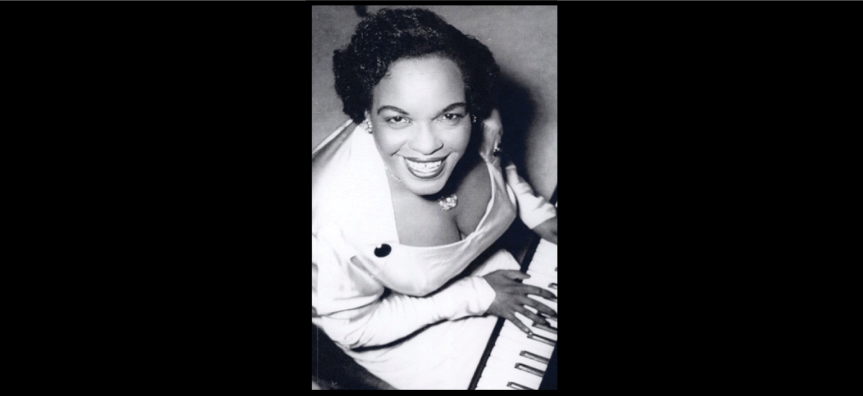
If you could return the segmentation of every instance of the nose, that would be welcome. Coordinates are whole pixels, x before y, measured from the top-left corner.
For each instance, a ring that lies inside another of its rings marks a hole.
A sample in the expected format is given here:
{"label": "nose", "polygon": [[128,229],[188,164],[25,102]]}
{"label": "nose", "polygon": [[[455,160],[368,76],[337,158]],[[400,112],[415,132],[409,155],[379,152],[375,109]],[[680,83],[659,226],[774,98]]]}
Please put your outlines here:
{"label": "nose", "polygon": [[437,151],[443,147],[443,143],[432,129],[430,125],[424,124],[426,125],[421,125],[408,143],[408,147],[412,150],[424,155],[430,155]]}

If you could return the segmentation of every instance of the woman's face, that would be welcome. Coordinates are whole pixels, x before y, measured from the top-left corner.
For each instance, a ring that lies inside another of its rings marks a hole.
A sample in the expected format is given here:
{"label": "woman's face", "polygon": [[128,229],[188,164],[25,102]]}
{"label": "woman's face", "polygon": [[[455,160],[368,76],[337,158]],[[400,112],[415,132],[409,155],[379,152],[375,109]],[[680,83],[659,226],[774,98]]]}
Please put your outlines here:
{"label": "woman's face", "polygon": [[445,185],[457,163],[463,156],[470,140],[471,125],[465,102],[465,90],[461,72],[455,63],[450,60],[438,57],[427,57],[416,59],[405,59],[394,62],[389,68],[388,73],[374,89],[371,113],[365,116],[372,121],[374,138],[379,152],[393,175],[402,181],[406,188],[417,195],[430,195],[438,193]]}

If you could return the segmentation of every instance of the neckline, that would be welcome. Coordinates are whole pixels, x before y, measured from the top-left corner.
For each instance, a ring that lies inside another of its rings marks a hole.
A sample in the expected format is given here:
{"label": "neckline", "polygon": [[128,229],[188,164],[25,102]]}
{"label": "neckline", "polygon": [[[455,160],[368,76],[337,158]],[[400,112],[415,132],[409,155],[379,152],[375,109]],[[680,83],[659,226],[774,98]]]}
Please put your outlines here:
{"label": "neckline", "polygon": [[[432,246],[416,246],[406,245],[402,243],[398,234],[398,228],[396,219],[392,192],[389,186],[388,176],[384,173],[386,185],[385,191],[389,199],[389,219],[395,234],[395,239],[399,245],[404,248],[417,249],[443,249],[455,247],[461,244],[465,243],[474,238],[485,224],[490,215],[495,201],[497,197],[497,192],[495,186],[495,180],[491,163],[487,162],[484,157],[482,161],[486,166],[487,171],[489,175],[489,180],[491,191],[491,197],[486,207],[484,215],[473,232],[472,232],[459,241],[444,245]],[[386,173],[386,168],[381,157],[381,163]]]}

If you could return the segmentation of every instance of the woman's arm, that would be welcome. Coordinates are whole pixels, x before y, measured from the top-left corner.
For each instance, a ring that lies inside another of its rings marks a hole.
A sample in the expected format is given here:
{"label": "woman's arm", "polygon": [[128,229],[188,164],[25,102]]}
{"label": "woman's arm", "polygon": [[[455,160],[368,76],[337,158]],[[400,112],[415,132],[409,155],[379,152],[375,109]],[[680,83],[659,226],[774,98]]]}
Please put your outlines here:
{"label": "woman's arm", "polygon": [[482,277],[467,277],[451,284],[439,292],[427,297],[413,297],[394,293],[370,305],[346,311],[337,312],[314,319],[313,323],[318,324],[334,341],[347,348],[351,349],[383,345],[399,340],[428,325],[444,320],[454,320],[469,316],[483,315],[494,300],[495,292]]}
{"label": "woman's arm", "polygon": [[415,297],[394,293],[383,297],[383,287],[376,283],[370,274],[358,269],[350,260],[341,263],[334,258],[338,256],[335,252],[326,256],[325,244],[313,236],[313,323],[322,328],[333,341],[348,349],[385,345],[403,338],[428,325],[444,320],[455,320],[469,316],[490,314],[511,320],[526,333],[530,329],[515,318],[514,313],[519,312],[534,320],[544,321],[531,315],[523,306],[531,306],[548,315],[554,315],[555,311],[526,296],[531,294],[554,299],[553,294],[545,290],[517,282],[515,271],[496,271],[483,277],[471,276],[456,280],[433,294],[423,297]]}
{"label": "woman's arm", "polygon": [[[556,209],[545,198],[534,193],[532,188],[518,173],[515,165],[509,163],[506,167],[507,182],[515,193],[519,207],[519,215],[523,223],[529,228],[536,232],[543,238],[557,244],[557,230]],[[500,159],[498,150],[502,139],[503,128],[499,113],[495,108],[482,123],[483,133],[483,142],[480,149],[480,153],[488,162],[497,163]]]}
{"label": "woman's arm", "polygon": [[549,241],[557,245],[557,217],[554,217],[540,224],[532,230],[544,239]]}
{"label": "woman's arm", "polygon": [[543,197],[535,194],[531,186],[521,178],[516,169],[515,165],[511,164],[506,167],[507,177],[507,182],[515,193],[519,208],[519,215],[523,223],[529,228],[536,232],[544,239],[557,244],[557,215],[556,208],[552,205]]}
{"label": "woman's arm", "polygon": [[339,259],[339,254],[326,243],[313,235],[313,315],[320,314],[313,318],[313,323],[319,326],[337,343],[347,348],[383,345],[396,341],[430,324],[443,320],[454,320],[469,316],[483,315],[495,299],[495,291],[486,280],[480,277],[467,277],[454,282],[437,292],[426,297],[415,297],[392,293],[383,298],[385,289],[371,275],[360,269],[348,259]]}

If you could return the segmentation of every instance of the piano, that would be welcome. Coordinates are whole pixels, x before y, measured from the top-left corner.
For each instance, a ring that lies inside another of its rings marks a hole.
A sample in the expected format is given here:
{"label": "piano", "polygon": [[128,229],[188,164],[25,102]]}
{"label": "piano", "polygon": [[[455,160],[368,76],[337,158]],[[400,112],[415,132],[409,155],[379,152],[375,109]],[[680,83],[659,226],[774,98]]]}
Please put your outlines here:
{"label": "piano", "polygon": [[[536,325],[529,319],[518,313],[515,315],[525,324],[531,326],[532,335],[526,334],[509,321],[501,318],[494,329],[470,386],[469,390],[536,390],[557,389],[557,319],[545,317],[551,326]],[[521,271],[531,275],[530,279],[525,279],[523,283],[547,289],[557,295],[557,245],[537,237],[531,244],[522,263]],[[528,295],[550,307],[557,312],[557,302],[546,300],[538,296]],[[556,191],[552,198],[552,202],[556,202]],[[534,308],[526,307],[535,312]]]}

